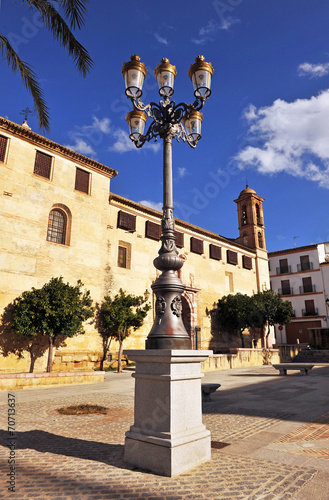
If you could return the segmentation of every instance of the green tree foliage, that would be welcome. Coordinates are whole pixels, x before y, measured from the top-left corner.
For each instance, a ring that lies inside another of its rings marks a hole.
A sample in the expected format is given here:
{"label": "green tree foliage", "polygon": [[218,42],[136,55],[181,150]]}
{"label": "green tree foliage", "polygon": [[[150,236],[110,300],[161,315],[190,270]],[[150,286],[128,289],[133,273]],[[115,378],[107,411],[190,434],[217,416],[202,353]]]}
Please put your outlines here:
{"label": "green tree foliage", "polygon": [[[250,320],[251,326],[260,328],[263,336],[263,347],[268,347],[268,337],[270,333],[270,326],[277,324],[284,325],[291,322],[292,312],[293,312],[291,302],[282,300],[282,297],[271,290],[266,290],[253,295],[253,301],[252,312]],[[268,328],[266,334],[266,324]]]}
{"label": "green tree foliage", "polygon": [[[267,290],[251,296],[239,293],[225,296],[218,301],[216,315],[219,326],[230,331],[235,331],[240,335],[242,346],[244,348],[244,342],[243,331],[248,328],[261,328],[263,347],[268,347],[268,338],[270,331],[270,326],[277,324],[285,325],[291,321],[292,311],[292,307],[290,302],[282,300],[281,296],[271,290]],[[266,325],[269,327],[266,334]]]}
{"label": "green tree foliage", "polygon": [[13,318],[12,328],[16,333],[32,340],[38,335],[47,336],[49,344],[47,368],[47,372],[51,372],[52,367],[54,344],[57,338],[65,339],[80,334],[84,333],[83,322],[92,317],[94,313],[92,302],[89,291],[82,292],[81,289],[83,285],[79,279],[76,286],[72,286],[68,283],[64,283],[62,277],[57,278],[53,278],[40,289],[32,288],[32,291],[26,291],[19,297],[14,300],[12,312]]}
{"label": "green tree foliage", "polygon": [[[21,0],[21,4],[27,4],[31,12],[31,17],[34,13],[38,12],[44,25],[51,33],[53,37],[61,46],[65,48],[73,59],[79,72],[85,77],[92,67],[92,60],[87,51],[77,40],[73,35],[72,30],[82,28],[84,24],[84,19],[86,12],[86,6],[89,0]],[[49,130],[49,110],[46,104],[42,90],[39,84],[35,73],[30,65],[22,60],[8,38],[0,33],[0,49],[8,65],[14,73],[19,72],[22,80],[25,86],[33,98],[35,110],[38,116],[39,124],[41,130]]]}
{"label": "green tree foliage", "polygon": [[250,326],[249,319],[250,314],[252,297],[245,294],[238,293],[234,295],[232,294],[225,296],[218,300],[216,313],[217,317],[217,322],[219,326],[229,331],[238,333],[241,340],[242,347],[245,347],[243,331]]}
{"label": "green tree foliage", "polygon": [[128,294],[121,289],[112,299],[109,295],[105,297],[99,309],[98,330],[103,340],[103,360],[101,366],[106,358],[112,337],[119,342],[118,367],[118,372],[122,371],[121,361],[123,348],[123,341],[129,336],[131,332],[136,330],[141,327],[147,314],[151,307],[142,296],[136,296]]}

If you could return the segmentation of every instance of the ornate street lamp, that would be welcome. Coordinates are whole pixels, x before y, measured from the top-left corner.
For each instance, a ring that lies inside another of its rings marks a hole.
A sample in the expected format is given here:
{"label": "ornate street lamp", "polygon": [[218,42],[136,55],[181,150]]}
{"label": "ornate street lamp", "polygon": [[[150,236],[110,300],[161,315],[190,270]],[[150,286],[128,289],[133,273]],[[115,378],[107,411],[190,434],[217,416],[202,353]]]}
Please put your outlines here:
{"label": "ornate street lamp", "polygon": [[[133,111],[129,112],[126,117],[130,132],[130,138],[135,144],[137,148],[141,148],[145,143],[153,139],[157,141],[159,136],[163,141],[163,209],[161,247],[154,261],[155,268],[163,272],[152,285],[152,289],[156,295],[156,317],[152,328],[146,341],[146,349],[191,349],[191,341],[182,321],[182,310],[181,295],[185,288],[176,273],[183,265],[184,261],[178,254],[175,242],[175,225],[173,215],[172,165],[172,138],[181,139],[194,149],[201,138],[201,125],[203,116],[200,111],[211,93],[211,79],[214,69],[210,63],[205,62],[203,55],[197,57],[188,72],[194,87],[195,102],[191,104],[181,103],[177,104],[169,99],[174,94],[174,80],[177,73],[175,66],[171,65],[167,58],[163,58],[154,71],[159,87],[159,94],[164,98],[158,103],[152,102],[146,105],[140,100],[143,84],[147,71],[139,56],[133,54],[130,61],[123,64],[122,71],[125,81],[127,97],[131,99],[133,106]],[[144,129],[148,118],[153,119],[144,135]]]}

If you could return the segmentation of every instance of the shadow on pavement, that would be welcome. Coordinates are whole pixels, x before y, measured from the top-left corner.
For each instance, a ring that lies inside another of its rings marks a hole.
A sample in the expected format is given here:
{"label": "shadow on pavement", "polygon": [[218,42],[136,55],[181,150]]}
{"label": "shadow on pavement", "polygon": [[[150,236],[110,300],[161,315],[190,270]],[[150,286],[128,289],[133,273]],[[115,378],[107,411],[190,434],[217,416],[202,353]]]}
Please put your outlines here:
{"label": "shadow on pavement", "polygon": [[[130,467],[123,462],[124,446],[117,444],[111,444],[66,437],[39,430],[31,430],[33,431],[19,432],[15,432],[15,449],[32,449],[42,453],[49,453],[67,456],[76,458],[101,462],[117,467],[126,469]],[[8,431],[0,430],[0,445],[7,447],[11,439],[8,435]]]}

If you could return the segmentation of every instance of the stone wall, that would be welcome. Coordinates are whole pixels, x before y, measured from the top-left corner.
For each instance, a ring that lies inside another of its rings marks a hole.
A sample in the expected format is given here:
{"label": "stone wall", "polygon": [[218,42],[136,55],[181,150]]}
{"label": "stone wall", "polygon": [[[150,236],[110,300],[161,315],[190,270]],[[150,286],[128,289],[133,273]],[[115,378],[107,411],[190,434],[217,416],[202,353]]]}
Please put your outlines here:
{"label": "stone wall", "polygon": [[238,349],[230,349],[230,354],[217,354],[210,356],[207,360],[202,363],[202,370],[205,371],[219,370],[254,366],[269,365],[275,363],[280,363],[280,353],[279,349],[244,349],[240,348]]}

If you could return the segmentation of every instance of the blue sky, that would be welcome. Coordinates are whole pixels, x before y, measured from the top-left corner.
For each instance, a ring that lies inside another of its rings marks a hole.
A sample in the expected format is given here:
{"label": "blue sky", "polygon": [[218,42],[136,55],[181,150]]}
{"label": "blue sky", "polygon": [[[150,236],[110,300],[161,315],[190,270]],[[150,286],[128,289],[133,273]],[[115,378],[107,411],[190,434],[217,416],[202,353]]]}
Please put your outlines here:
{"label": "blue sky", "polygon": [[[112,182],[110,190],[125,197],[157,207],[162,205],[162,157],[161,144],[150,143],[139,151],[129,141],[125,114],[133,108],[125,95],[121,67],[134,53],[139,54],[149,71],[144,84],[143,102],[158,101],[159,97],[153,70],[164,56],[178,68],[173,99],[193,103],[193,90],[187,71],[197,55],[202,54],[215,68],[212,85],[212,93],[203,110],[202,138],[195,150],[183,143],[174,143],[173,151],[175,216],[227,237],[238,237],[238,225],[235,200],[247,183],[263,198],[267,249],[271,251],[293,247],[293,236],[298,246],[329,240],[329,4],[327,0],[220,0],[199,2],[192,0],[159,2],[126,0],[122,3],[102,0],[90,1],[85,27],[75,35],[88,50],[94,61],[93,71],[84,79],[79,76],[66,52],[53,41],[51,36],[19,1],[0,0],[0,31],[9,38],[23,60],[32,64],[43,87],[51,115],[51,129],[48,137],[118,170],[119,174]],[[27,106],[33,108],[33,101],[19,80],[7,67],[5,61],[1,61],[0,93],[1,97],[0,115],[19,123],[23,121],[19,112]],[[33,115],[28,119],[33,131],[40,132],[36,119]]]}

